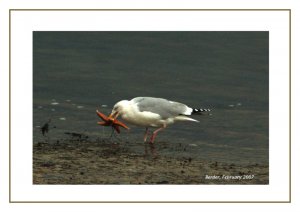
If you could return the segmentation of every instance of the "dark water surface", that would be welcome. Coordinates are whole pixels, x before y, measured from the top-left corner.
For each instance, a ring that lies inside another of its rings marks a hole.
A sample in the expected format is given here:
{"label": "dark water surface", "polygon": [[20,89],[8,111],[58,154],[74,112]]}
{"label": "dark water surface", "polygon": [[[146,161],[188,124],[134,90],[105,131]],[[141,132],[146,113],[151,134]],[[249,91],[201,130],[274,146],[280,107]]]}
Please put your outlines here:
{"label": "dark water surface", "polygon": [[[33,32],[33,142],[55,142],[59,139],[67,139],[71,137],[64,132],[86,133],[90,140],[104,139],[110,137],[111,129],[98,126],[96,123],[99,119],[94,111],[98,109],[108,115],[116,101],[142,96],[160,97],[184,103],[192,107],[201,108],[212,108],[212,116],[195,116],[201,123],[176,123],[158,134],[157,145],[165,144],[167,148],[160,148],[159,154],[164,154],[172,156],[188,156],[207,160],[240,163],[253,163],[268,164],[269,152],[269,94],[268,50],[269,36],[268,32]],[[129,132],[123,131],[118,137],[124,145],[128,144],[133,151],[143,151],[143,137],[144,129],[132,126]],[[50,130],[46,138],[42,136],[40,127],[51,118]],[[178,151],[177,146],[183,147],[184,151]]]}

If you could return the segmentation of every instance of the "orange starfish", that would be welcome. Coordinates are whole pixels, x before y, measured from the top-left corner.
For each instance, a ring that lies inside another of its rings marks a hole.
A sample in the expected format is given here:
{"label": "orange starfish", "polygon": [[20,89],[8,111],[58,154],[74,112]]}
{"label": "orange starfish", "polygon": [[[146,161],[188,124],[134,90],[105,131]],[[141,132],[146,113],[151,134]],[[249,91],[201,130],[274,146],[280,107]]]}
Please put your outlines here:
{"label": "orange starfish", "polygon": [[113,116],[108,116],[108,117],[102,113],[97,110],[96,111],[97,115],[103,120],[102,122],[98,122],[99,125],[106,126],[112,126],[114,130],[115,129],[119,134],[120,132],[120,127],[122,127],[128,130],[130,128],[123,123],[114,118],[111,117]]}

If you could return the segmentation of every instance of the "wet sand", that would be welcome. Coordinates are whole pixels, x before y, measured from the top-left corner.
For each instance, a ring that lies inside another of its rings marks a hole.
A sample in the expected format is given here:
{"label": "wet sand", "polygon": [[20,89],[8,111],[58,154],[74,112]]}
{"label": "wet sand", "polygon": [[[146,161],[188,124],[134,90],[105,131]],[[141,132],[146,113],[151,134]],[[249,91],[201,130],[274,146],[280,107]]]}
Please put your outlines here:
{"label": "wet sand", "polygon": [[[259,164],[247,164],[245,165],[232,163],[228,164],[216,161],[202,160],[189,157],[172,157],[169,155],[160,154],[160,149],[169,147],[156,144],[140,143],[144,148],[144,152],[137,152],[128,147],[128,144],[120,142],[113,142],[108,140],[86,141],[57,140],[56,143],[39,142],[33,145],[33,184],[269,184],[269,169],[267,165]],[[186,151],[183,147],[182,151]]]}

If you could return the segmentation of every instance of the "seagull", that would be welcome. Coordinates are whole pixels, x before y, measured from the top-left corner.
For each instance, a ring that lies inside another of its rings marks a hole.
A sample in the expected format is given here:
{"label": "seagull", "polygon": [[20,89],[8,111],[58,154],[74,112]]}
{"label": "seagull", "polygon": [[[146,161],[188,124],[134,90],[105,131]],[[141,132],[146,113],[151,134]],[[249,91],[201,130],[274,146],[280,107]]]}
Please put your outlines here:
{"label": "seagull", "polygon": [[144,136],[144,142],[148,141],[147,140],[148,134],[148,128],[151,127],[158,128],[152,134],[149,142],[153,144],[158,132],[164,129],[168,126],[178,121],[188,121],[199,122],[199,121],[189,117],[190,115],[195,114],[201,115],[205,112],[209,112],[211,109],[194,109],[182,103],[167,100],[167,99],[151,97],[137,97],[130,100],[121,100],[115,104],[109,117],[115,120],[119,115],[125,121],[131,124],[138,126],[145,127],[146,129]]}

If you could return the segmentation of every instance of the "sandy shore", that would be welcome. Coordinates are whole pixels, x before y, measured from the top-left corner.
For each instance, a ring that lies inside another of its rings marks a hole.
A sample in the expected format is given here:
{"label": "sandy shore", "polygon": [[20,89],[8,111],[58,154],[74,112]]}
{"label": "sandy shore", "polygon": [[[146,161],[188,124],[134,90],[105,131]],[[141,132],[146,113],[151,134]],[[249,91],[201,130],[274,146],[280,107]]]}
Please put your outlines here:
{"label": "sandy shore", "polygon": [[157,151],[155,145],[145,144],[140,144],[145,146],[145,150],[142,154],[134,152],[129,148],[122,144],[105,141],[76,141],[62,142],[58,141],[57,143],[37,143],[33,145],[33,183],[36,184],[269,184],[269,169],[267,165],[253,164],[245,165],[221,163],[217,161],[209,161],[199,160],[189,157],[185,157],[173,158],[169,156],[162,156]]}

